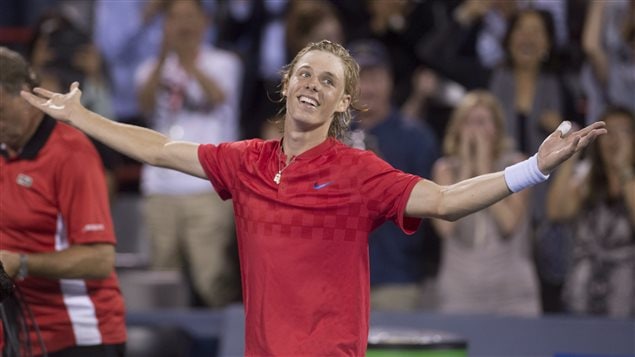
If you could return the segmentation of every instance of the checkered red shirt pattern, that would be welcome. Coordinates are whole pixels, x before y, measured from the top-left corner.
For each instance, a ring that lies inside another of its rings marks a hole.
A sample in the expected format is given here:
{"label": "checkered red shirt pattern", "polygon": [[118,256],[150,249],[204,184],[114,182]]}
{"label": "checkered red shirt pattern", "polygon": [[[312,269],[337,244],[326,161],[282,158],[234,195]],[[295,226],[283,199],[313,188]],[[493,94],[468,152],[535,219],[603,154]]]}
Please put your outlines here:
{"label": "checkered red shirt pattern", "polygon": [[199,160],[216,189],[224,199],[232,198],[234,202],[246,316],[246,355],[275,355],[279,356],[328,355],[360,356],[364,354],[367,342],[369,305],[368,233],[387,220],[392,220],[409,233],[415,232],[420,220],[403,217],[410,191],[421,178],[398,171],[370,152],[353,149],[334,139],[328,140],[296,157],[282,172],[280,185],[272,181],[276,173],[286,165],[286,157],[281,152],[279,141],[252,140],[220,145],[200,145]]}

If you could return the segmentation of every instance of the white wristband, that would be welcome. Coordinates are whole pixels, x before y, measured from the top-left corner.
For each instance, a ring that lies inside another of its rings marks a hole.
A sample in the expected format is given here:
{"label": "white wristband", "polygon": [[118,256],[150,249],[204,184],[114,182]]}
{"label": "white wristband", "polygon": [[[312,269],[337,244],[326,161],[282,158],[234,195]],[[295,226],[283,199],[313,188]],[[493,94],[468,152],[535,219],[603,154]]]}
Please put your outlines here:
{"label": "white wristband", "polygon": [[535,155],[526,160],[505,168],[504,173],[504,177],[507,185],[511,192],[517,192],[523,189],[545,181],[549,178],[549,175],[545,175],[540,171],[538,167],[536,153]]}

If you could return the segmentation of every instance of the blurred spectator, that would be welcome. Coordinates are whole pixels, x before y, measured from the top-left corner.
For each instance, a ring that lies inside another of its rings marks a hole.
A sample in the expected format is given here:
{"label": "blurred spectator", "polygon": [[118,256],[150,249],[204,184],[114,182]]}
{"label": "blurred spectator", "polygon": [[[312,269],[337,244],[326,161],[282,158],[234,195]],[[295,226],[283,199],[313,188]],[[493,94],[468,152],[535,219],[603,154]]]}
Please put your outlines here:
{"label": "blurred spectator", "polygon": [[[507,17],[511,17],[516,8],[514,1],[494,1],[466,0],[453,9],[446,3],[432,3],[436,17],[437,26],[428,34],[420,39],[416,46],[416,52],[421,61],[441,77],[457,82],[468,90],[486,87],[490,79],[492,63],[498,64],[503,56],[502,39],[507,27]],[[479,57],[489,55],[492,59],[484,59]],[[500,11],[495,8],[498,4],[502,5]]]}
{"label": "blurred spectator", "polygon": [[366,1],[348,1],[328,0],[337,10],[342,21],[343,30],[349,39],[357,39],[366,38],[368,33],[367,26],[369,16],[366,7]]}
{"label": "blurred spectator", "polygon": [[[504,42],[511,21],[517,14],[520,9],[534,9],[551,18],[558,19],[552,27],[552,37],[557,26],[558,31],[558,38],[564,37],[566,26],[566,8],[563,2],[545,1],[536,0],[529,3],[524,1],[506,0],[465,0],[454,8],[445,3],[441,4],[432,3],[428,6],[436,7],[437,19],[438,24],[431,33],[421,39],[417,45],[417,52],[422,61],[443,76],[459,83],[469,90],[487,87],[492,71],[509,58]],[[555,47],[555,36],[550,46]]]}
{"label": "blurred spectator", "polygon": [[[564,55],[558,53],[557,59],[552,56],[555,40],[549,14],[557,14],[561,26],[566,13],[562,3],[534,2],[466,0],[451,12],[452,16],[431,34],[421,40],[417,47],[417,52],[423,62],[436,72],[437,82],[443,83],[445,77],[455,81],[469,89],[489,86],[497,97],[503,101],[509,136],[514,138],[519,149],[527,154],[533,151],[546,136],[559,122],[565,108],[568,119],[581,122],[584,114],[584,98],[578,78],[581,59],[580,47],[569,43]],[[562,283],[564,263],[563,258],[566,247],[566,227],[544,223],[543,212],[546,184],[534,188],[533,203],[534,211],[534,221],[537,225],[538,249],[536,253],[539,263],[542,285],[541,293],[545,294],[543,308],[552,311],[561,311],[559,303],[544,303],[560,297],[558,286]],[[434,98],[438,97],[443,85],[437,83],[438,89],[429,91],[428,100],[414,100],[414,103],[434,103]],[[420,75],[429,88],[433,82],[433,74]],[[488,66],[502,59],[506,60],[492,70]],[[549,12],[526,9],[533,8],[549,8]],[[483,55],[493,55],[497,58],[483,59]],[[498,55],[498,48],[505,52],[502,58]],[[579,15],[584,12],[578,10],[570,13]],[[500,44],[494,45],[495,38],[500,39]],[[582,22],[575,18],[568,18],[573,22]],[[415,97],[417,91],[413,91],[411,97]],[[558,72],[553,70],[559,65]]]}
{"label": "blurred spectator", "polygon": [[[73,81],[83,82],[83,89],[82,104],[91,110],[108,117],[113,117],[113,107],[111,102],[109,81],[106,74],[101,55],[91,40],[90,36],[61,11],[50,10],[40,19],[33,30],[33,36],[29,49],[29,56],[34,69],[41,77],[42,87],[55,91],[65,91]],[[109,194],[111,199],[117,190],[117,185],[114,173],[120,162],[119,157],[115,152],[97,141],[93,141],[104,164]]]}
{"label": "blurred spectator", "polygon": [[138,66],[146,59],[157,55],[161,44],[162,28],[162,19],[166,4],[166,0],[134,1],[121,1],[117,2],[102,0],[97,0],[95,7],[95,14],[96,20],[94,32],[95,41],[103,54],[113,83],[112,92],[115,114],[118,121],[130,123],[142,123],[141,115],[136,98],[133,82],[134,74]]}
{"label": "blurred spectator", "polygon": [[[110,91],[114,114],[111,118],[121,122],[145,126],[146,124],[138,106],[134,85],[134,77],[136,69],[145,60],[158,54],[162,36],[162,24],[166,0],[132,1],[117,1],[97,0],[94,6],[95,23],[93,37],[97,46],[103,54],[111,85]],[[116,178],[120,192],[139,192],[140,166],[138,162],[117,153],[120,162],[115,171]]]}
{"label": "blurred spectator", "polygon": [[65,90],[73,81],[81,81],[83,86],[83,105],[93,111],[105,116],[113,116],[113,107],[111,101],[109,84],[100,52],[92,42],[90,36],[64,15],[53,10],[42,17],[34,29],[34,35],[30,49],[30,56],[34,69],[54,77],[47,83],[55,86],[53,90],[58,88]]}
{"label": "blurred spectator", "polygon": [[490,89],[495,96],[500,99],[505,114],[507,131],[516,142],[520,151],[526,154],[536,152],[540,144],[548,134],[555,130],[561,121],[561,98],[560,85],[555,75],[549,71],[549,67],[554,43],[553,23],[549,14],[543,11],[529,10],[523,10],[515,15],[512,19],[503,43],[506,53],[506,62],[494,71],[490,84]]}
{"label": "blurred spectator", "polygon": [[436,93],[439,91],[440,83],[441,80],[435,72],[429,69],[421,67],[416,70],[413,74],[411,92],[406,101],[402,106],[401,109],[403,115],[408,118],[418,118],[427,119],[425,115],[429,99]]}
{"label": "blurred spectator", "polygon": [[[286,17],[285,40],[286,42],[287,56],[292,56],[297,53],[309,43],[314,42],[318,42],[325,39],[336,43],[343,44],[346,42],[341,22],[336,9],[327,0],[314,0],[308,1],[296,0],[290,2],[289,10]],[[288,58],[289,61],[293,58]]]}
{"label": "blurred spectator", "polygon": [[[200,1],[194,0],[171,1],[167,6],[163,42],[160,55],[143,63],[140,67],[136,76],[140,106],[149,118],[151,127],[175,140],[187,140],[216,143],[238,140],[238,131],[241,66],[239,59],[230,52],[214,48],[203,43],[204,35],[209,23]],[[207,181],[178,172],[145,165],[142,172],[142,191],[145,196],[145,217],[151,237],[152,257],[152,267],[156,269],[176,269],[185,267],[191,276],[195,291],[208,307],[221,307],[232,301],[237,295],[237,284],[225,279],[233,274],[229,248],[233,240],[232,204],[228,202],[222,202]]]}
{"label": "blurred spectator", "polygon": [[589,98],[589,104],[587,122],[595,121],[606,105],[621,105],[635,112],[635,1],[617,1],[592,1],[589,7],[585,26],[583,43],[590,65],[584,69],[583,76],[585,83],[585,88]]}
{"label": "blurred spectator", "polygon": [[[419,2],[407,0],[393,0],[391,1],[365,1],[365,10],[368,15],[365,33],[359,37],[350,36],[349,39],[353,40],[357,38],[373,38],[381,42],[387,48],[393,68],[394,86],[392,96],[395,104],[401,106],[409,96],[413,73],[419,67],[420,63],[415,51],[415,46],[421,38],[427,34],[435,25],[440,15],[433,11],[435,5],[440,4],[445,9],[447,1],[436,0],[424,2]],[[361,33],[360,29],[356,32]]]}
{"label": "blurred spectator", "polygon": [[571,222],[575,232],[572,264],[566,281],[564,298],[568,310],[575,313],[606,315],[617,317],[635,317],[635,116],[626,108],[610,108],[599,118],[606,122],[608,134],[591,145],[588,161],[569,160],[558,171],[549,192],[547,209],[548,217],[553,220]]}
{"label": "blurred spectator", "polygon": [[570,0],[564,2],[566,17],[566,21],[563,25],[566,32],[564,35],[564,43],[560,43],[559,47],[555,55],[555,61],[558,76],[562,84],[563,106],[562,117],[579,125],[584,125],[587,115],[587,98],[583,86],[580,73],[586,60],[582,44],[582,34],[588,5],[592,2],[585,0]]}
{"label": "blurred spectator", "polygon": [[242,115],[241,120],[242,134],[244,138],[253,138],[260,136],[260,127],[265,120],[276,115],[278,107],[273,99],[281,79],[279,71],[286,64],[287,56],[285,49],[285,15],[287,11],[289,1],[285,0],[270,1],[260,0],[225,0],[218,6],[223,15],[219,16],[218,43],[219,47],[230,49],[238,53],[243,60],[243,94],[241,100]]}
{"label": "blurred spectator", "polygon": [[554,23],[554,47],[560,47],[566,44],[567,38],[567,28],[570,8],[568,7],[570,0],[561,1],[545,0],[517,0],[520,8],[527,9],[534,9],[543,11],[549,14]]}
{"label": "blurred spectator", "polygon": [[[364,6],[357,11],[366,16],[366,23],[356,23],[357,15],[350,4],[346,6],[338,5],[344,11],[348,30],[347,37],[351,40],[362,38],[372,38],[378,40],[387,48],[393,69],[394,87],[392,94],[393,103],[401,108],[406,117],[426,122],[435,132],[435,137],[440,138],[446,123],[437,119],[446,117],[454,103],[456,97],[462,96],[462,89],[446,81],[443,73],[440,73],[418,53],[418,44],[428,41],[430,35],[438,28],[443,27],[451,10],[459,2],[455,0],[446,1],[438,0],[429,0],[424,2],[399,0],[397,1],[368,1],[360,2]],[[349,18],[354,19],[351,25]]]}
{"label": "blurred spectator", "polygon": [[[359,148],[372,150],[397,169],[429,179],[432,165],[438,157],[438,144],[432,130],[420,122],[406,120],[392,102],[391,97],[393,86],[392,68],[386,48],[381,43],[371,40],[359,40],[350,44],[349,50],[360,66],[360,103],[369,109],[356,118],[356,128],[351,135],[351,144]],[[403,309],[410,310],[422,307],[422,289],[424,277],[424,256],[430,253],[425,250],[424,239],[431,239],[425,235],[422,227],[410,238],[392,223],[386,223],[371,233],[369,242],[371,293],[371,309]]]}
{"label": "blurred spectator", "polygon": [[[553,23],[549,14],[541,10],[521,10],[511,20],[503,43],[506,54],[506,61],[493,72],[490,84],[490,90],[501,102],[505,117],[507,133],[513,138],[519,151],[525,154],[536,152],[542,142],[561,122],[562,103],[561,86],[555,73],[551,70],[554,45],[554,32]],[[547,274],[546,269],[554,265],[549,259],[560,253],[556,248],[564,238],[561,228],[546,221],[544,217],[544,208],[547,184],[534,187],[530,205],[533,227],[536,231],[536,248],[535,253],[541,285],[542,307],[544,311],[555,312],[560,308],[553,300],[557,299],[557,295],[549,294]]]}
{"label": "blurred spectator", "polygon": [[549,14],[554,23],[554,39],[553,48],[565,43],[567,20],[566,1],[540,0],[525,1],[521,0],[465,0],[454,12],[454,19],[463,26],[473,27],[476,32],[476,51],[481,64],[488,69],[494,68],[505,60],[505,49],[500,45],[507,31],[510,19],[520,9],[530,9],[541,10]]}
{"label": "blurred spectator", "polygon": [[453,14],[453,19],[465,29],[470,29],[477,32],[475,38],[475,47],[478,58],[481,65],[489,69],[493,69],[503,61],[505,57],[505,52],[501,44],[508,26],[509,19],[515,14],[518,8],[517,1],[503,0],[467,0],[457,7]]}
{"label": "blurred spectator", "polygon": [[[438,282],[440,311],[456,313],[492,313],[522,315],[538,315],[540,311],[538,284],[531,258],[529,196],[531,192],[526,190],[510,196],[485,210],[478,212],[454,222],[434,220],[433,224],[442,238],[442,263]],[[475,176],[497,171],[524,159],[522,154],[511,149],[505,132],[505,123],[500,103],[491,93],[483,91],[474,91],[467,95],[453,113],[443,145],[445,156],[435,163],[433,181],[443,185],[449,185]]]}

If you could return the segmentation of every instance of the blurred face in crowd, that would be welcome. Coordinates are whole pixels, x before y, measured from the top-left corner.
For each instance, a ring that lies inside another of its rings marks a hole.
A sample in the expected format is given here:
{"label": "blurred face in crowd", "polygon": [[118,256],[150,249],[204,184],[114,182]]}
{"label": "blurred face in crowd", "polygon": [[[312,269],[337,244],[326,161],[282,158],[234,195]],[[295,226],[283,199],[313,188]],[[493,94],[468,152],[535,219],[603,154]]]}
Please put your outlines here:
{"label": "blurred face in crowd", "polygon": [[598,138],[598,144],[600,156],[604,163],[611,163],[615,162],[616,165],[623,165],[626,163],[633,165],[635,158],[635,124],[632,119],[623,114],[614,114],[605,118],[607,134]]}
{"label": "blurred face in crowd", "polygon": [[[286,98],[287,117],[293,120],[300,130],[307,131],[322,127],[328,128],[335,112],[343,112],[347,110],[352,96],[345,94],[345,78],[343,61],[337,56],[329,52],[314,50],[306,53],[297,60],[291,69],[288,81],[282,93]],[[287,124],[291,121],[287,120]]]}
{"label": "blurred face in crowd", "polygon": [[489,108],[483,105],[476,105],[467,113],[463,123],[463,130],[480,135],[484,135],[489,140],[494,141],[498,133],[493,114]]}
{"label": "blurred face in crowd", "polygon": [[384,66],[371,66],[373,67],[362,68],[360,72],[360,100],[361,104],[367,107],[369,111],[360,113],[362,126],[371,125],[386,117],[390,110],[391,95],[393,87],[391,71]]}
{"label": "blurred face in crowd", "polygon": [[41,116],[40,112],[36,109],[28,104],[19,94],[13,94],[7,91],[0,84],[0,143],[5,144],[11,149],[16,151],[22,148],[26,143],[35,130]]}
{"label": "blurred face in crowd", "polygon": [[509,148],[510,144],[505,133],[505,127],[503,110],[497,98],[493,96],[490,92],[482,90],[476,90],[468,93],[457,106],[452,114],[446,133],[443,144],[445,154],[450,156],[457,155],[463,155],[462,150],[463,144],[467,143],[471,145],[487,143],[485,146],[489,147],[494,158],[499,156],[503,152]]}
{"label": "blurred face in crowd", "polygon": [[509,45],[509,51],[513,63],[517,66],[537,66],[547,57],[549,50],[549,36],[543,19],[537,12],[525,12],[518,20],[515,25],[515,28],[511,30]]}
{"label": "blurred face in crowd", "polygon": [[198,47],[202,41],[205,30],[207,26],[207,18],[204,13],[204,8],[192,0],[180,0],[178,1],[173,1],[168,8],[165,27],[166,35],[171,37],[173,45],[187,45],[190,47]]}

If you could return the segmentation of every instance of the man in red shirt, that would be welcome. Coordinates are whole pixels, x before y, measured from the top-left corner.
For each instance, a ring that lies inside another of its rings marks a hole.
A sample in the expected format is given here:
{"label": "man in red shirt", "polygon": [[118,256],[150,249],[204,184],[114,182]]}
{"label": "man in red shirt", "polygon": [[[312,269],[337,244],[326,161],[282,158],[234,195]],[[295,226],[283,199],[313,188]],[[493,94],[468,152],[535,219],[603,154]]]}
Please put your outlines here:
{"label": "man in red shirt", "polygon": [[281,91],[285,104],[283,140],[277,141],[252,140],[216,145],[204,145],[175,141],[161,134],[146,129],[113,122],[83,108],[79,101],[81,93],[76,82],[65,95],[36,88],[37,96],[23,91],[21,95],[32,104],[56,118],[68,122],[117,150],[149,164],[170,168],[208,179],[223,199],[233,199],[239,247],[246,318],[246,356],[361,356],[365,354],[369,324],[369,276],[367,239],[370,231],[387,220],[392,220],[406,232],[413,232],[422,217],[456,219],[486,207],[518,190],[546,179],[546,174],[605,131],[603,123],[597,123],[570,135],[566,128],[553,133],[543,144],[538,154],[528,161],[500,172],[482,176],[450,186],[440,186],[430,181],[398,171],[371,153],[347,147],[335,139],[346,130],[357,103],[359,67],[344,48],[327,40],[304,47],[284,71]]}
{"label": "man in red shirt", "polygon": [[115,241],[108,203],[103,167],[96,151],[85,135],[73,128],[44,115],[19,96],[20,90],[29,90],[37,85],[35,76],[21,55],[0,46],[0,171],[0,259],[8,275],[16,280],[16,294],[2,303],[3,318],[14,315],[29,327],[28,336],[24,336],[17,321],[1,321],[8,339],[0,335],[0,344],[5,343],[5,352],[20,349],[19,355],[78,356],[123,356],[126,337],[123,300],[114,271],[114,247]]}

